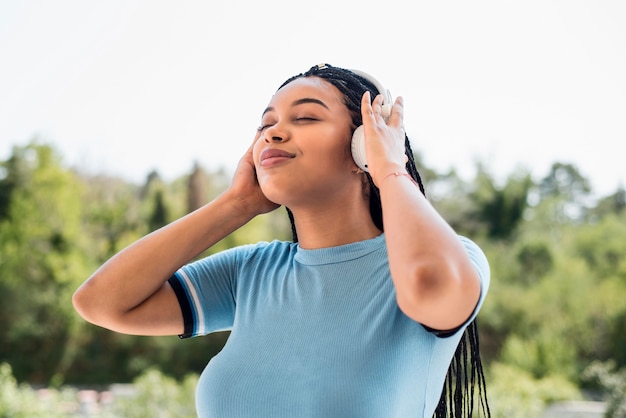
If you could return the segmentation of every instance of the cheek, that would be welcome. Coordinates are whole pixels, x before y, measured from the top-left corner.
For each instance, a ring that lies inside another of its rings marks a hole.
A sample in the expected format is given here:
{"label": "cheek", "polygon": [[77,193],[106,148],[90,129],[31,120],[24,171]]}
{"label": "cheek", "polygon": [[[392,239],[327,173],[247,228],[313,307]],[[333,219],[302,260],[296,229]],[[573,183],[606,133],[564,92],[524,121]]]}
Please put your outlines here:
{"label": "cheek", "polygon": [[260,140],[260,136],[258,136],[255,140],[252,147],[252,153],[253,163],[256,169],[256,167],[258,167],[259,156],[261,151],[261,146],[262,140]]}
{"label": "cheek", "polygon": [[352,141],[352,130],[349,126],[348,128],[337,130],[334,134],[335,139],[333,147],[334,148],[332,153],[333,159],[339,161],[339,162],[352,161],[351,143]]}

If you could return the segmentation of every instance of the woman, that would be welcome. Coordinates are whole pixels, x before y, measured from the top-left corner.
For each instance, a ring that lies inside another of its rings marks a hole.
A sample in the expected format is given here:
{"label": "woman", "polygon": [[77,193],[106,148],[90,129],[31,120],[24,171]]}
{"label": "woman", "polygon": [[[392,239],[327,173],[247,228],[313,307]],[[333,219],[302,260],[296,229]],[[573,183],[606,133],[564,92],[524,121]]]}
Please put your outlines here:
{"label": "woman", "polygon": [[[483,382],[478,354],[468,366],[462,359],[464,349],[476,348],[474,320],[489,285],[489,268],[483,253],[473,242],[456,234],[426,200],[403,126],[403,100],[387,103],[377,82],[365,74],[323,64],[286,81],[271,98],[254,141],[238,165],[230,187],[212,202],[134,243],[109,260],[78,289],[73,300],[76,309],[88,321],[121,333],[190,337],[221,330],[232,330],[224,349],[208,363],[198,382],[196,406],[200,417],[427,417],[470,410],[474,404],[452,393],[451,385],[462,386],[467,380]],[[294,242],[273,241],[238,247],[189,263],[196,256],[255,217],[285,205],[292,223]],[[368,171],[358,167],[351,155],[351,139],[357,126],[363,125]],[[383,104],[392,109],[383,118]]]}

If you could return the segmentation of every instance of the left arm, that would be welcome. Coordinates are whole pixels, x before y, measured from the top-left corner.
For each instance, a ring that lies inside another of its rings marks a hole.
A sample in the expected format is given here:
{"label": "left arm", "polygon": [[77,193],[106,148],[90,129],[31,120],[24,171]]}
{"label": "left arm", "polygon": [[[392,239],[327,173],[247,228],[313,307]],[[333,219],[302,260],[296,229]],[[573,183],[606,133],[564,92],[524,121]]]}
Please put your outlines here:
{"label": "left arm", "polygon": [[[480,296],[480,281],[478,274],[457,234],[430,204],[406,172],[404,161],[404,132],[402,128],[403,109],[401,97],[397,99],[387,124],[375,110],[380,106],[380,97],[371,105],[367,92],[362,101],[362,111],[370,173],[375,183],[379,187],[383,212],[383,221],[388,250],[391,275],[396,290],[398,306],[409,317],[431,328],[445,330],[456,328],[470,317],[476,306]],[[393,175],[394,171],[401,175]]]}

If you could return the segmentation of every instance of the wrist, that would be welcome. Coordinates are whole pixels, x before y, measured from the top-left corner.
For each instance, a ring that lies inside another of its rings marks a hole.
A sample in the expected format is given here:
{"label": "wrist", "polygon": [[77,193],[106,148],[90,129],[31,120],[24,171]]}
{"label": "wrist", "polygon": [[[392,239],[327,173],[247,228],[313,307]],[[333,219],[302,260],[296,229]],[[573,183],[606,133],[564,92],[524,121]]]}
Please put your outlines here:
{"label": "wrist", "polygon": [[408,173],[404,170],[397,170],[391,172],[387,174],[382,178],[378,184],[379,189],[386,183],[390,181],[392,181],[392,179],[399,179],[406,178],[416,185],[418,185],[415,179]]}
{"label": "wrist", "polygon": [[214,200],[221,206],[224,207],[229,216],[237,222],[243,225],[258,215],[258,208],[247,195],[242,194],[235,190],[231,189],[228,189]]}
{"label": "wrist", "polygon": [[387,180],[389,180],[389,176],[395,173],[401,173],[408,174],[405,164],[392,163],[388,163],[374,171],[371,171],[370,173],[375,184],[379,187]]}

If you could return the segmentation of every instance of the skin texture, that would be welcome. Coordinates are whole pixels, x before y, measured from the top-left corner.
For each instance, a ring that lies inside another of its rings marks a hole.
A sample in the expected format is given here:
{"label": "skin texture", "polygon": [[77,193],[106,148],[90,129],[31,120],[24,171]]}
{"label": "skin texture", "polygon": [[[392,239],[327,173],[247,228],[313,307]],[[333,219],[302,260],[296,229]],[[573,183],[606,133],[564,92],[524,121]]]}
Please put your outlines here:
{"label": "skin texture", "polygon": [[[258,215],[272,211],[282,205],[289,207],[294,216],[300,246],[308,249],[330,247],[372,238],[382,233],[372,222],[364,189],[367,184],[351,158],[350,149],[352,122],[339,90],[319,77],[297,78],[280,89],[271,99],[262,116],[261,125],[251,145],[241,159],[228,189],[203,207],[150,234],[118,253],[97,270],[73,295],[74,308],[89,322],[118,332],[139,335],[175,335],[183,333],[183,318],[178,302],[167,280],[175,271],[208,248]],[[409,177],[389,175],[394,172],[405,173],[404,160],[403,99],[397,98],[387,123],[380,115],[381,96],[371,104],[368,92],[362,98],[362,113],[370,175],[380,191],[390,268],[399,306],[407,316],[429,327],[442,330],[451,329],[463,323],[471,314],[479,298],[480,286],[476,272],[456,234],[431,206]]]}

